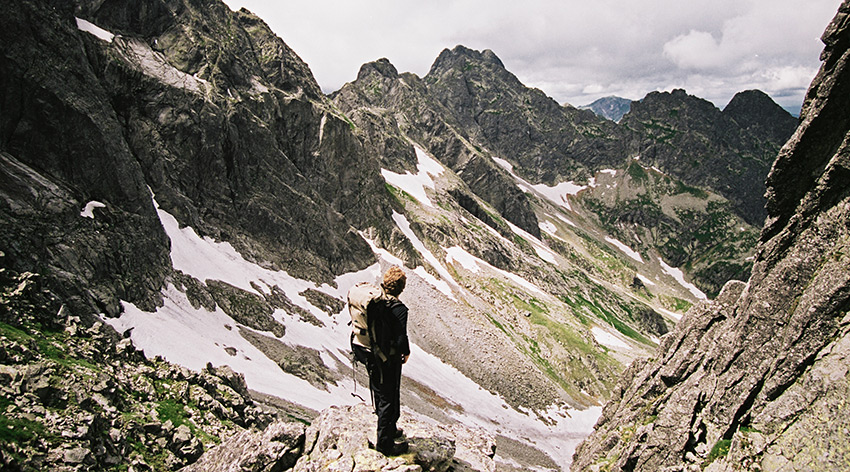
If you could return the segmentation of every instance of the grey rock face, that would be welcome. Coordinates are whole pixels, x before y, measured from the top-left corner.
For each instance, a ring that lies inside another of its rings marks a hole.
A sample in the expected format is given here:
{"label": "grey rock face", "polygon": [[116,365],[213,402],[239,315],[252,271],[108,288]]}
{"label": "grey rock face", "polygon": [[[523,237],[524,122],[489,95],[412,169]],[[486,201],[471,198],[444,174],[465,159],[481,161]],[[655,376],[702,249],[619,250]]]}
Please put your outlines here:
{"label": "grey rock face", "polygon": [[356,470],[365,472],[372,471],[495,471],[495,439],[483,431],[475,431],[459,426],[447,427],[428,424],[409,417],[403,412],[398,426],[404,430],[410,449],[408,453],[398,457],[387,457],[374,450],[376,418],[369,405],[360,404],[349,407],[332,407],[324,411],[307,430],[303,454],[294,468],[295,472],[344,471]]}
{"label": "grey rock face", "polygon": [[285,422],[275,422],[260,432],[245,431],[230,438],[223,443],[204,454],[197,462],[180,470],[184,472],[240,472],[244,471],[267,472],[289,470],[294,466],[303,449],[305,427],[297,423]]}
{"label": "grey rock face", "polygon": [[765,93],[758,90],[749,90],[736,94],[723,110],[723,114],[730,117],[747,130],[758,137],[778,146],[782,146],[794,132],[800,121],[770,99]]}
{"label": "grey rock face", "polygon": [[[47,1],[5,2],[2,29],[0,152],[3,202],[0,241],[10,266],[22,271],[48,266],[49,280],[77,312],[119,314],[119,300],[129,301],[144,309],[154,310],[170,269],[169,246],[150,196],[181,223],[217,240],[227,240],[248,259],[307,278],[324,279],[373,264],[373,253],[351,226],[385,231],[390,204],[376,164],[368,159],[349,126],[330,106],[304,63],[256,17],[244,11],[233,13],[220,1],[202,7],[191,1],[96,2],[82,1],[58,7]],[[75,17],[91,22],[116,34],[110,43],[79,29]],[[83,209],[92,200],[102,204],[89,219],[80,216]]]}
{"label": "grey rock face", "polygon": [[713,471],[750,470],[842,470],[848,462],[847,404],[850,331],[850,263],[845,252],[849,243],[850,193],[846,184],[850,156],[844,144],[848,135],[848,45],[850,6],[846,1],[824,35],[823,65],[808,92],[801,126],[781,151],[768,179],[768,216],[749,283],[730,283],[715,302],[694,307],[671,334],[664,338],[655,358],[631,366],[614,400],[606,406],[593,434],[575,452],[573,470],[687,470],[704,467]]}
{"label": "grey rock face", "polygon": [[345,86],[333,95],[334,103],[356,123],[365,146],[379,156],[390,170],[415,169],[416,161],[409,139],[419,143],[433,153],[435,157],[458,174],[474,193],[492,205],[502,216],[528,232],[539,237],[539,225],[525,194],[516,187],[515,183],[490,157],[483,149],[473,144],[468,130],[457,123],[451,111],[443,107],[432,94],[429,83],[411,74],[399,75],[394,66],[384,59],[361,66],[357,81]]}

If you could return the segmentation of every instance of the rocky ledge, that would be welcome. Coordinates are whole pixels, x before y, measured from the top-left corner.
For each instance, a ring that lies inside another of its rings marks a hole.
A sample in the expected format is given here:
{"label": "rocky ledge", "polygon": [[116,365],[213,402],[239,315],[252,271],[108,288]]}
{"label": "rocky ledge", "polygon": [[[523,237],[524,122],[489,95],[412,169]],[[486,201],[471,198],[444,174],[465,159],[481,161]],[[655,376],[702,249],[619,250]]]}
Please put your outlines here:
{"label": "rocky ledge", "polygon": [[398,426],[404,430],[410,447],[408,453],[395,457],[387,457],[375,450],[375,418],[370,406],[361,403],[353,406],[329,407],[308,427],[295,423],[277,422],[260,432],[245,432],[233,437],[205,454],[195,463],[183,469],[183,472],[220,471],[279,471],[291,469],[298,472],[341,471],[375,472],[464,471],[495,471],[495,439],[486,432],[457,425],[448,426],[431,424],[403,414]]}

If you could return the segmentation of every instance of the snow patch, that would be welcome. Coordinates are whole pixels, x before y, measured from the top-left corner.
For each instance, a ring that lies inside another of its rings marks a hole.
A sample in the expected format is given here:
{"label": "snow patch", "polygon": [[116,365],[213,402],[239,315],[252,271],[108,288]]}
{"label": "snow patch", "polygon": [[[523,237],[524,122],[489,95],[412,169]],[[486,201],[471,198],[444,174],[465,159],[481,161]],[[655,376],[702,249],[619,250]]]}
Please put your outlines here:
{"label": "snow patch", "polygon": [[489,392],[451,366],[413,344],[410,359],[404,368],[405,376],[429,386],[437,386],[440,395],[461,407],[461,411],[446,408],[445,412],[463,424],[481,428],[494,434],[504,435],[523,442],[531,442],[548,454],[559,464],[569,464],[576,447],[591,431],[601,412],[601,407],[592,407],[585,410],[575,410],[553,405],[546,411],[536,412],[547,418],[548,425],[537,419],[536,413],[518,411],[507,404],[502,397]]}
{"label": "snow patch", "polygon": [[494,157],[491,158],[499,165],[513,175],[513,170],[514,166],[506,160],[500,158]]}
{"label": "snow patch", "polygon": [[89,201],[86,205],[82,211],[81,210],[80,216],[83,217],[94,219],[95,217],[93,212],[95,208],[105,208],[106,206],[105,204],[97,201]]}
{"label": "snow patch", "polygon": [[647,277],[637,272],[636,277],[640,280],[646,285],[654,286],[657,284],[656,283]]}
{"label": "snow patch", "polygon": [[569,225],[574,227],[578,227],[575,223],[566,217],[560,214],[557,214],[556,216],[563,221]]}
{"label": "snow patch", "polygon": [[557,228],[552,222],[548,221],[543,221],[539,223],[539,228],[543,231],[553,236],[556,236],[557,232]]}
{"label": "snow patch", "polygon": [[638,262],[643,263],[644,261],[639,253],[635,251],[625,244],[618,240],[609,236],[605,236],[605,240],[616,247],[625,254],[631,258]]}
{"label": "snow patch", "polygon": [[[170,284],[163,292],[163,306],[153,313],[145,312],[128,302],[123,302],[124,313],[118,318],[104,318],[103,321],[111,325],[119,332],[132,328],[131,338],[136,346],[143,350],[148,357],[161,356],[171,362],[199,372],[209,363],[215,366],[229,365],[236,371],[244,374],[249,388],[265,393],[278,396],[315,410],[321,410],[331,405],[345,405],[354,403],[355,399],[350,396],[351,384],[344,381],[337,385],[329,385],[327,390],[317,388],[306,381],[282,371],[278,365],[240,335],[235,321],[218,308],[211,312],[203,308],[194,308],[183,293]],[[322,334],[327,343],[336,346],[346,346],[348,341],[348,327],[344,323],[331,327],[325,327],[323,331],[334,331],[334,335]],[[296,336],[299,326],[308,323],[287,321],[287,335],[282,340],[289,341]],[[236,355],[229,355],[225,347],[236,349]]]}
{"label": "snow patch", "polygon": [[400,267],[404,266],[404,261],[383,248],[378,247],[376,243],[361,232],[361,237],[368,243],[372,250],[375,255],[381,258],[390,264],[395,265]]}
{"label": "snow patch", "polygon": [[654,307],[655,310],[667,315],[673,318],[678,321],[681,320],[682,316],[681,314],[662,308]]}
{"label": "snow patch", "polygon": [[606,330],[596,326],[591,329],[591,332],[598,343],[611,347],[623,349],[633,349],[620,339]]}
{"label": "snow patch", "polygon": [[111,43],[116,35],[86,20],[76,17],[75,16],[76,24],[79,30],[89,33],[104,41]]}
{"label": "snow patch", "polygon": [[320,147],[321,145],[323,140],[324,128],[326,124],[327,118],[327,114],[323,114],[321,119],[320,121],[319,130],[318,143]]}
{"label": "snow patch", "polygon": [[575,184],[574,182],[569,181],[560,183],[554,186],[549,186],[542,184],[532,185],[531,187],[541,195],[554,203],[572,211],[572,209],[567,197],[577,194],[588,187]]}
{"label": "snow patch", "polygon": [[574,195],[587,188],[587,186],[580,186],[571,181],[560,183],[554,186],[548,186],[544,184],[539,184],[533,185],[520,177],[513,172],[513,165],[501,158],[491,157],[496,163],[508,171],[517,182],[517,186],[523,191],[527,193],[535,193],[572,212],[567,196]]}
{"label": "snow patch", "polygon": [[672,277],[682,286],[687,289],[697,298],[703,300],[707,299],[707,296],[699,289],[694,285],[686,281],[683,273],[680,269],[669,266],[659,257],[658,259],[664,272]]}
{"label": "snow patch", "polygon": [[408,172],[404,174],[398,174],[386,169],[381,169],[381,173],[386,182],[408,193],[425,206],[434,207],[434,206],[426,194],[425,187],[435,188],[435,183],[432,176],[438,176],[444,171],[444,167],[440,163],[429,156],[418,146],[414,146],[418,161],[417,168],[419,173],[415,174]]}
{"label": "snow patch", "polygon": [[555,254],[546,247],[538,238],[506,220],[507,223],[512,230],[512,231],[530,242],[540,258],[554,265],[558,264]]}

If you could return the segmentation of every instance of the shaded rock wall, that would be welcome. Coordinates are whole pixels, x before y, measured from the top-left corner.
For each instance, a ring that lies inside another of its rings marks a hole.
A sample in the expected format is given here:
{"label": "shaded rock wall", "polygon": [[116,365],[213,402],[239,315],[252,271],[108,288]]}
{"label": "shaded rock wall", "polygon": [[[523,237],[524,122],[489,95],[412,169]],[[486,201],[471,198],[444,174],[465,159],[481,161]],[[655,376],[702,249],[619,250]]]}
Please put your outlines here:
{"label": "shaded rock wall", "polygon": [[[150,311],[159,303],[159,292],[170,270],[169,243],[161,227],[153,202],[205,236],[228,241],[250,260],[306,278],[328,280],[341,273],[362,269],[375,262],[371,250],[352,227],[388,232],[389,200],[376,163],[368,159],[348,123],[332,110],[306,66],[261,20],[246,11],[233,12],[221,2],[204,0],[84,1],[68,3],[37,0],[18,2],[2,1],[0,75],[0,214],[5,225],[0,230],[0,244],[12,269],[44,273],[76,311],[118,313],[122,299]],[[77,17],[113,32],[112,40],[104,40],[79,29]],[[101,202],[89,219],[80,214],[89,201]]]}

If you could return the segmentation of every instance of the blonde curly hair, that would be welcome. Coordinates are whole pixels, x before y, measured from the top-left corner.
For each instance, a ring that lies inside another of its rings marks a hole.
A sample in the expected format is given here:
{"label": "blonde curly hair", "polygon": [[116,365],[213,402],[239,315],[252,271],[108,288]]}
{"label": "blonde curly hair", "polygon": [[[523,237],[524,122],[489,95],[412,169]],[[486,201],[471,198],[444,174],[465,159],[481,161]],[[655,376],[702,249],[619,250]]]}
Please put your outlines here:
{"label": "blonde curly hair", "polygon": [[387,294],[394,296],[399,296],[404,289],[406,284],[406,276],[402,269],[397,266],[391,266],[385,273],[381,285]]}

